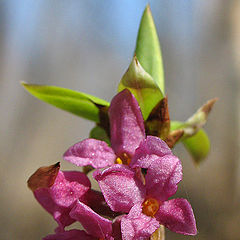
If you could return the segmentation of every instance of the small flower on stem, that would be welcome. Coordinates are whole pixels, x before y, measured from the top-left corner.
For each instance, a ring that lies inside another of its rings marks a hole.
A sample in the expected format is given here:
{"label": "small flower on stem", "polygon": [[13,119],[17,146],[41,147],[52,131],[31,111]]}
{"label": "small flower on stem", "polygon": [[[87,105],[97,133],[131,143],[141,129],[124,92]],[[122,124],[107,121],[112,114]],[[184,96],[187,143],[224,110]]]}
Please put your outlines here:
{"label": "small flower on stem", "polygon": [[75,204],[76,201],[80,201],[85,203],[101,213],[111,215],[112,213],[109,208],[105,204],[104,199],[101,193],[93,190],[91,190],[91,184],[87,176],[83,173],[76,171],[59,171],[60,163],[45,167],[40,168],[29,178],[28,183],[29,187],[31,187],[35,197],[45,210],[49,212],[57,222],[59,226],[56,230],[58,232],[63,232],[65,227],[71,224],[76,221],[75,219],[70,216],[70,212]]}
{"label": "small flower on stem", "polygon": [[[166,149],[161,147],[162,140],[152,136],[148,136],[140,145],[135,154],[130,165],[133,168],[143,168],[147,170],[144,183],[134,175],[134,171],[127,166],[120,165],[116,165],[100,172],[99,170],[94,172],[94,176],[97,181],[108,204],[113,211],[119,211],[120,209],[129,214],[121,219],[121,229],[124,237],[129,232],[129,224],[123,224],[127,221],[129,223],[136,224],[135,216],[136,216],[138,212],[139,216],[144,215],[155,219],[158,223],[163,225],[175,232],[187,235],[194,235],[197,233],[195,220],[191,206],[186,199],[174,199],[168,200],[168,198],[174,195],[177,190],[177,184],[182,180],[182,168],[180,160],[172,154],[166,154]],[[124,238],[127,239],[138,239],[136,237],[138,233],[131,233],[134,238]],[[157,229],[159,225],[155,225],[155,230]],[[125,197],[123,202],[121,196]],[[133,174],[126,174],[127,171]],[[135,214],[130,214],[132,210]],[[128,186],[127,188],[123,186]]]}
{"label": "small flower on stem", "polygon": [[139,145],[141,141],[145,138],[145,132],[143,118],[141,113],[140,108],[135,98],[129,90],[125,89],[114,97],[111,103],[109,110],[110,127],[111,143],[112,148],[108,146],[105,142],[99,140],[93,139],[86,139],[74,145],[67,150],[63,156],[64,160],[68,161],[78,166],[83,166],[90,165],[95,168],[101,168],[111,166],[116,163],[120,163],[129,164],[135,152],[135,150]]}
{"label": "small flower on stem", "polygon": [[66,231],[59,233],[49,235],[43,238],[42,240],[84,240],[98,240],[98,238],[91,236],[84,231],[82,230],[78,230],[74,229],[72,230]]}

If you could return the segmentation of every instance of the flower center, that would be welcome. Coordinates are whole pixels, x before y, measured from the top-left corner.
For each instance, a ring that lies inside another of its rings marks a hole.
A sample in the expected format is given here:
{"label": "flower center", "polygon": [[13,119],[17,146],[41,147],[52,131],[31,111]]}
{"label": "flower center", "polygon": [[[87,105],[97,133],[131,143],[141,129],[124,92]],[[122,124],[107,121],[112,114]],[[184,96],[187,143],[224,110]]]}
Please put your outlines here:
{"label": "flower center", "polygon": [[120,154],[122,155],[116,159],[116,163],[119,164],[129,165],[131,161],[131,157],[126,153],[122,153],[124,154]]}
{"label": "flower center", "polygon": [[160,205],[158,201],[155,199],[153,198],[149,198],[145,200],[142,205],[142,212],[146,215],[152,217],[154,217],[158,210]]}

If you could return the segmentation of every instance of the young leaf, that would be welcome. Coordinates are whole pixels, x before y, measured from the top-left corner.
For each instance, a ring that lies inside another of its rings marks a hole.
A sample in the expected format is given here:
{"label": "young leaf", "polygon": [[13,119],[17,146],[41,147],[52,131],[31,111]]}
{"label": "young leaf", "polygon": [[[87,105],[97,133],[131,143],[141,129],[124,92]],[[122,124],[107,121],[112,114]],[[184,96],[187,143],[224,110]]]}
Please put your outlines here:
{"label": "young leaf", "polygon": [[193,135],[203,126],[204,126],[207,120],[208,116],[212,109],[215,103],[218,99],[219,98],[215,98],[210,100],[209,100],[196,111],[196,113],[191,116],[185,123],[185,134],[189,136]]}
{"label": "young leaf", "polygon": [[206,158],[210,150],[210,142],[208,137],[206,133],[203,129],[200,129],[194,136],[187,138],[184,141],[183,139],[183,143],[185,147],[193,157],[194,161],[197,165],[203,160]]}
{"label": "young leaf", "polygon": [[130,90],[137,100],[140,106],[144,119],[146,120],[152,110],[160,101],[163,97],[163,95],[161,91],[150,75],[143,69],[136,56],[134,56],[132,62],[131,62],[129,67],[125,74],[123,76],[120,82],[118,87],[118,91],[121,91],[126,88]]}
{"label": "young leaf", "polygon": [[184,139],[191,136],[195,135],[198,131],[200,129],[205,125],[209,114],[211,111],[215,103],[218,99],[219,98],[216,98],[209,100],[198,109],[187,121],[183,122],[172,121],[171,124],[171,131],[179,129],[183,129],[184,131],[184,135],[183,137]]}
{"label": "young leaf", "polygon": [[184,122],[176,121],[171,121],[170,127],[170,131],[172,131],[184,128]]}
{"label": "young leaf", "polygon": [[164,73],[162,60],[161,53],[160,45],[157,33],[154,22],[149,5],[147,5],[142,17],[139,29],[138,34],[136,45],[135,53],[140,63],[146,72],[150,74],[160,89],[163,94],[164,94]]}
{"label": "young leaf", "polygon": [[59,108],[72,113],[81,117],[97,122],[99,122],[99,107],[104,106],[109,106],[109,103],[106,101],[91,95],[59,87],[42,85],[29,84],[22,82],[22,84],[27,91],[34,96],[39,99],[43,101],[53,105]]}
{"label": "young leaf", "polygon": [[[193,135],[191,136],[183,135],[183,136],[180,140],[184,145],[193,158],[195,163],[198,164],[207,157],[208,154],[210,150],[210,141],[205,131],[201,128]],[[184,132],[185,127],[185,123],[176,121],[171,121],[171,130],[172,132],[178,130],[178,129],[182,129]]]}

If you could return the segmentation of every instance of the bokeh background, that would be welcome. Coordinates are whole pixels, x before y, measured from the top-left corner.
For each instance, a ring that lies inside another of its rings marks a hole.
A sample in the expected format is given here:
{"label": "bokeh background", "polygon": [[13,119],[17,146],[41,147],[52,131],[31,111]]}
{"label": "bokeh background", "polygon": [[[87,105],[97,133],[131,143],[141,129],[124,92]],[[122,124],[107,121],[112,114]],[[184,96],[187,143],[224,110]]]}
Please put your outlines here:
{"label": "bokeh background", "polygon": [[[42,84],[55,85],[78,90],[95,95],[110,101],[123,74],[126,70],[132,58],[139,22],[147,1],[141,0],[102,1],[96,0],[60,0],[44,1],[38,0],[6,1],[0,0],[0,7],[0,156],[1,160],[0,175],[0,240],[27,240],[40,239],[53,231],[57,223],[38,205],[26,184],[28,177],[40,166],[49,165],[62,160],[62,154],[69,146],[82,139],[86,138],[93,123],[79,118],[39,101],[28,94],[20,85],[20,81]],[[240,48],[240,0],[213,0],[209,1],[197,0],[149,0],[160,39],[165,71],[166,89],[169,99],[171,119],[185,120],[201,105],[210,98],[220,97],[205,128],[209,134],[212,145],[211,153],[207,159],[199,168],[195,167],[190,157],[183,147],[178,146],[175,151],[182,160],[184,172],[184,178],[180,185],[180,190],[177,195],[188,199],[194,208],[199,234],[194,237],[187,237],[167,231],[166,239],[225,240],[239,240],[240,204],[239,124],[240,114],[239,108]],[[62,161],[62,169],[68,170],[77,168]]]}

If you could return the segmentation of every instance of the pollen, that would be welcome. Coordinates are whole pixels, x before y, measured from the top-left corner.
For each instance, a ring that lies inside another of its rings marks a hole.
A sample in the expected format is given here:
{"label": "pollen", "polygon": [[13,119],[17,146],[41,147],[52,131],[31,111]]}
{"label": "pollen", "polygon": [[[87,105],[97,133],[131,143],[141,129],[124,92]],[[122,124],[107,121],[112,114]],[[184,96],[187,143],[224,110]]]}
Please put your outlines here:
{"label": "pollen", "polygon": [[125,165],[129,165],[131,161],[131,157],[126,153],[123,153],[121,157],[122,160]]}
{"label": "pollen", "polygon": [[153,198],[149,198],[145,200],[142,205],[142,212],[146,215],[152,217],[154,217],[158,210],[160,205],[158,201],[155,199]]}
{"label": "pollen", "polygon": [[118,157],[115,162],[117,163],[115,164],[123,164],[122,160],[120,160],[122,159]]}
{"label": "pollen", "polygon": [[124,154],[120,154],[122,155],[116,159],[115,162],[116,164],[120,164],[129,165],[131,161],[131,157],[126,153],[122,153]]}

